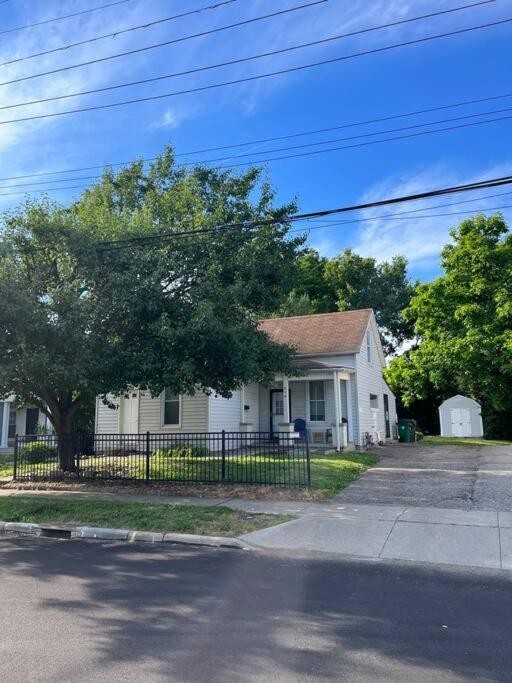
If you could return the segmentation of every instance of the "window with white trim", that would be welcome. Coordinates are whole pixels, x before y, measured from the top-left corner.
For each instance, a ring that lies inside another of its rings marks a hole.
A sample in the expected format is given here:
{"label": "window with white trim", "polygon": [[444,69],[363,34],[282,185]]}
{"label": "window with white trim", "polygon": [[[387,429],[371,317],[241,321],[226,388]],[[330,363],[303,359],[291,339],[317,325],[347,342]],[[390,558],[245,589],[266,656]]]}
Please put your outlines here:
{"label": "window with white trim", "polygon": [[325,422],[325,404],[324,381],[319,380],[309,382],[309,394],[310,416],[310,421],[315,422]]}
{"label": "window with white trim", "polygon": [[370,408],[373,409],[377,409],[379,408],[379,404],[378,395],[372,394],[370,394]]}
{"label": "window with white trim", "polygon": [[369,329],[366,334],[367,355],[367,359],[370,364],[372,361],[372,357],[371,332]]}
{"label": "window with white trim", "polygon": [[170,389],[166,388],[164,393],[163,426],[179,426],[181,421],[181,403],[180,396],[175,394]]}

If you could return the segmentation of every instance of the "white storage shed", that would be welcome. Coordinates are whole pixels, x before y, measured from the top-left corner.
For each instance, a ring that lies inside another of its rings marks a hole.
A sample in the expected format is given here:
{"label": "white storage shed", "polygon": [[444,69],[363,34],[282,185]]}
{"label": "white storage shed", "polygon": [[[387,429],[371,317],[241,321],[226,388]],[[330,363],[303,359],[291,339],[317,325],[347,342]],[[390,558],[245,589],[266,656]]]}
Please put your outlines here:
{"label": "white storage shed", "polygon": [[441,436],[454,437],[483,437],[483,425],[480,405],[473,399],[461,395],[457,395],[444,401],[439,408],[439,413],[441,432]]}

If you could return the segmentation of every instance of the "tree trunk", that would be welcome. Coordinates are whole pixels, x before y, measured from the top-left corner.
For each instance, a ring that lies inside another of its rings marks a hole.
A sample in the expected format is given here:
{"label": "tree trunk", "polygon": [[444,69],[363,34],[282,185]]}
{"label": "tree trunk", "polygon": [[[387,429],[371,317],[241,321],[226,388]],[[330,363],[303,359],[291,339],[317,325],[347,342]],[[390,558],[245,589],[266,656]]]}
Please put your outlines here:
{"label": "tree trunk", "polygon": [[58,439],[58,452],[60,469],[65,472],[72,472],[76,471],[75,457],[72,428],[72,419],[70,415],[66,414],[61,414],[55,421],[55,427]]}

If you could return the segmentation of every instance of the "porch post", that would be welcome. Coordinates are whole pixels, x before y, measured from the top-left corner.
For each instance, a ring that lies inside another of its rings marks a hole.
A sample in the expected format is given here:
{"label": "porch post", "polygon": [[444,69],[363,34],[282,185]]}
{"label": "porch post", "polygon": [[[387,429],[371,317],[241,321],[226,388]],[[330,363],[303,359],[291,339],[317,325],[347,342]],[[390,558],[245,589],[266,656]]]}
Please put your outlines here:
{"label": "porch post", "polygon": [[335,409],[335,444],[336,450],[341,450],[342,445],[340,425],[342,417],[341,414],[341,401],[340,382],[337,370],[333,372],[334,395]]}
{"label": "porch post", "polygon": [[352,403],[352,383],[350,375],[345,381],[346,383],[347,412],[348,428],[348,441],[354,444],[354,429]]}
{"label": "porch post", "polygon": [[240,425],[244,424],[245,422],[245,408],[244,410],[245,402],[245,385],[242,385],[239,391],[240,399]]}
{"label": "porch post", "polygon": [[283,375],[283,383],[282,381],[283,389],[283,421],[286,425],[290,423],[290,416],[289,393],[289,378]]}
{"label": "porch post", "polygon": [[2,423],[0,427],[0,448],[8,448],[8,430],[10,409],[11,403],[6,400],[3,404],[3,414]]}

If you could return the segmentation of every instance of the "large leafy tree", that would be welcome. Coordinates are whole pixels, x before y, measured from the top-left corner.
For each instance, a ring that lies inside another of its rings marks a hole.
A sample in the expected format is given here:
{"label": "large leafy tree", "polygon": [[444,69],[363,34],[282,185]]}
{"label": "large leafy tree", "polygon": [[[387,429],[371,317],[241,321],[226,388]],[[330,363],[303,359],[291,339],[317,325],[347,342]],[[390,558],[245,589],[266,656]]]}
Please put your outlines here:
{"label": "large leafy tree", "polygon": [[[98,395],[120,394],[131,386],[141,386],[156,394],[168,385],[178,394],[205,388],[226,396],[243,382],[271,380],[275,371],[289,371],[291,351],[270,342],[257,328],[257,317],[268,314],[291,288],[296,254],[302,240],[288,238],[285,217],[296,208],[292,205],[275,207],[273,190],[254,169],[240,175],[203,168],[185,170],[175,167],[172,151],[168,148],[147,172],[139,162],[116,174],[107,169],[100,181],[69,208],[46,201],[30,202],[5,216],[0,241],[0,395],[15,394],[19,400],[35,404],[49,416],[60,439],[62,468],[71,469],[70,437],[74,418],[82,406]],[[259,228],[239,227],[192,234],[195,230],[230,223],[240,223],[263,218],[273,221]],[[110,245],[117,248],[106,249],[104,243],[121,239],[134,241]],[[155,237],[162,232],[171,237],[163,239]]]}
{"label": "large leafy tree", "polygon": [[473,397],[482,403],[489,420],[489,431],[496,434],[508,430],[511,434],[512,412],[512,237],[501,214],[487,218],[482,215],[463,221],[451,234],[454,241],[442,250],[443,275],[431,283],[418,287],[409,307],[405,312],[406,318],[414,324],[419,343],[416,347],[392,362],[387,372],[387,380],[394,389],[401,394],[406,405],[425,398],[434,390],[440,396],[447,396],[456,391]]}
{"label": "large leafy tree", "polygon": [[392,353],[405,341],[412,337],[412,325],[402,316],[402,310],[409,305],[415,285],[409,280],[407,272],[407,261],[404,257],[396,256],[389,262],[378,263],[374,258],[360,256],[349,248],[331,259],[321,256],[315,249],[310,249],[298,257],[298,274],[294,289],[279,310],[279,315],[300,315],[312,313],[352,310],[360,308],[373,308],[383,336],[383,342],[387,353]]}

